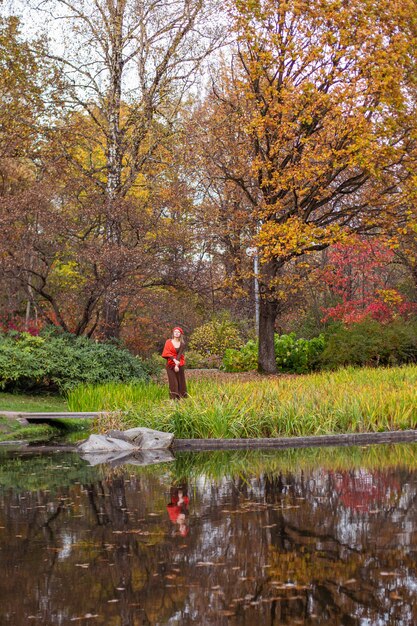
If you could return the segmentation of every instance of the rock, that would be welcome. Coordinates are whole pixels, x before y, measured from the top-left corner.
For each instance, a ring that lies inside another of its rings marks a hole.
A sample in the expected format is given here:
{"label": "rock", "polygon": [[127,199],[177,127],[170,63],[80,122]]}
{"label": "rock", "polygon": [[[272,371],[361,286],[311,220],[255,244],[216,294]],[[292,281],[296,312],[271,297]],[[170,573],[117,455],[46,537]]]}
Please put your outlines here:
{"label": "rock", "polygon": [[95,466],[101,464],[108,464],[114,467],[127,464],[143,466],[160,463],[174,461],[174,456],[169,450],[148,450],[146,451],[137,451],[132,453],[127,451],[121,452],[108,452],[84,453],[80,454],[81,458],[87,461],[90,465]]}
{"label": "rock", "polygon": [[171,447],[174,437],[174,433],[167,433],[143,427],[137,427],[123,431],[123,435],[136,447],[142,450],[147,450],[152,449],[156,450],[167,449]]}
{"label": "rock", "polygon": [[125,436],[125,431],[117,430],[111,430],[106,432],[106,436],[109,437],[118,439],[126,441],[130,441],[129,437]]}
{"label": "rock", "polygon": [[[113,430],[105,435],[92,435],[85,441],[78,445],[78,450],[84,454],[107,453],[115,453],[124,452],[131,453],[138,450],[166,450],[171,446],[174,436],[172,433],[166,433],[142,427],[138,427],[123,431]],[[148,464],[149,460],[146,462],[137,464]]]}
{"label": "rock", "polygon": [[30,425],[30,422],[24,417],[19,417],[15,419],[17,420],[15,421],[19,422],[21,426],[26,426]]}
{"label": "rock", "polygon": [[124,451],[131,452],[136,450],[137,446],[128,441],[103,435],[90,435],[87,440],[78,445],[78,450],[84,453],[90,454],[98,452],[113,452]]}

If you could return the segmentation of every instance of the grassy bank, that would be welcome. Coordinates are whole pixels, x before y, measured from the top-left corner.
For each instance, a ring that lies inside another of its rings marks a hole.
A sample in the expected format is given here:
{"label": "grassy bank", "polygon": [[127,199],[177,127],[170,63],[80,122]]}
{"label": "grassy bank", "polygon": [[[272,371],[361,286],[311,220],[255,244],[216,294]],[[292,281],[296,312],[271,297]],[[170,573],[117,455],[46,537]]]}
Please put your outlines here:
{"label": "grassy bank", "polygon": [[288,378],[273,377],[246,382],[221,382],[210,380],[191,380],[189,386],[190,397],[178,403],[169,400],[166,387],[157,384],[81,386],[68,395],[68,408],[73,411],[110,410],[115,412],[107,418],[103,418],[97,426],[103,430],[109,427],[128,427],[139,425],[173,432],[180,438],[218,438],[302,436],[336,433],[394,430],[417,428],[417,366],[407,366],[399,368],[359,369],[348,368],[343,370]]}
{"label": "grassy bank", "polygon": [[33,442],[43,442],[60,437],[80,439],[87,436],[91,424],[83,420],[67,420],[63,422],[59,420],[52,423],[32,423],[28,425],[23,424],[13,419],[2,417],[2,412],[67,412],[68,408],[66,399],[57,395],[37,395],[15,394],[0,392],[0,441],[6,441],[23,440]]}
{"label": "grassy bank", "polygon": [[17,421],[0,417],[0,441],[12,441],[21,440],[33,442],[44,441],[53,438],[56,434],[56,429],[52,426],[45,424],[40,424],[22,425]]}
{"label": "grassy bank", "polygon": [[0,392],[0,416],[2,411],[29,412],[59,412],[68,410],[66,399],[57,395],[40,395],[18,394]]}
{"label": "grassy bank", "polygon": [[64,421],[56,420],[50,423],[42,423],[20,424],[17,420],[6,418],[0,416],[0,441],[25,441],[33,443],[60,440],[64,440],[69,443],[74,443],[81,439],[86,438],[90,433],[91,424],[87,424],[85,420],[68,420]]}

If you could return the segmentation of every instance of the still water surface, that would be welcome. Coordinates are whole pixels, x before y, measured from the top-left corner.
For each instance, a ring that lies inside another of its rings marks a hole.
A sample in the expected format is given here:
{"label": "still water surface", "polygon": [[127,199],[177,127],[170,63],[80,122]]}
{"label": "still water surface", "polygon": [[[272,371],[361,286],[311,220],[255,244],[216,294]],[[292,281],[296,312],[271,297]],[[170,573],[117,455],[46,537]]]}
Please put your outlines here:
{"label": "still water surface", "polygon": [[367,626],[417,624],[417,445],[297,451],[179,454],[174,462],[146,467],[101,465],[93,467],[74,454],[35,455],[3,453],[0,457],[0,620],[1,626],[88,624],[112,626],[167,625],[265,626],[281,624]]}

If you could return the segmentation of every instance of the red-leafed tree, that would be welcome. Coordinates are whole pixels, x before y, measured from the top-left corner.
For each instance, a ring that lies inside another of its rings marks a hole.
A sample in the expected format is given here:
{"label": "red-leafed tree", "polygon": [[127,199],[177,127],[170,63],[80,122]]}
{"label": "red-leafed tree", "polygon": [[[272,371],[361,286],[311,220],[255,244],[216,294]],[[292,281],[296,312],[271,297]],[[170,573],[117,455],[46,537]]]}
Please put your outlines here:
{"label": "red-leafed tree", "polygon": [[392,279],[397,267],[394,265],[395,253],[384,241],[376,239],[367,239],[356,237],[349,243],[338,243],[331,247],[328,254],[328,263],[326,268],[319,272],[321,279],[328,288],[331,294],[337,298],[337,304],[323,308],[324,320],[338,320],[348,324],[361,321],[365,318],[369,317],[385,322],[392,320],[395,316],[408,314],[416,309],[416,305],[408,301],[395,287],[395,283]]}

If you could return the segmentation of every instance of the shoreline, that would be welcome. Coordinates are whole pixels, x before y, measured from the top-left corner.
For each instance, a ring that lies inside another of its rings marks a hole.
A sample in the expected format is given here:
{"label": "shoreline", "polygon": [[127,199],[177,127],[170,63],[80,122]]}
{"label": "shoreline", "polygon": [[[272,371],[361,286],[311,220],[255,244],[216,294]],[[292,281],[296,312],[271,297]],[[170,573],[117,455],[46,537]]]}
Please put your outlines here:
{"label": "shoreline", "polygon": [[[392,431],[336,434],[314,436],[266,438],[230,439],[174,439],[171,449],[172,453],[189,451],[194,452],[222,450],[279,450],[291,448],[330,447],[341,447],[382,444],[409,443],[417,442],[417,430],[400,430]],[[36,453],[43,452],[70,452],[77,451],[77,445],[53,445],[47,444],[31,445],[30,442],[8,440],[0,442],[1,448],[6,449],[10,447],[19,448],[23,451]]]}

